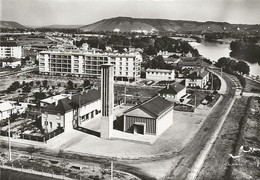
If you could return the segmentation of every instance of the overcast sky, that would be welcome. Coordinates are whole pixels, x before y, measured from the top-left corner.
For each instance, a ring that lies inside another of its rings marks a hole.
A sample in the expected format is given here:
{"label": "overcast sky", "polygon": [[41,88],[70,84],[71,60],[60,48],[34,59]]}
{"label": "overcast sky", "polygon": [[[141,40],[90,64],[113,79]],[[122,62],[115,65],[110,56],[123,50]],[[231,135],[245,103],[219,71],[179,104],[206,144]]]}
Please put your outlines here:
{"label": "overcast sky", "polygon": [[104,19],[120,16],[148,18],[154,18],[178,20],[212,21],[223,21],[232,23],[251,24],[260,24],[260,0],[153,0],[155,1],[147,0],[0,0],[1,4],[0,5],[1,10],[0,19],[5,20],[15,21],[24,25],[42,26],[55,24],[76,25],[85,25]]}

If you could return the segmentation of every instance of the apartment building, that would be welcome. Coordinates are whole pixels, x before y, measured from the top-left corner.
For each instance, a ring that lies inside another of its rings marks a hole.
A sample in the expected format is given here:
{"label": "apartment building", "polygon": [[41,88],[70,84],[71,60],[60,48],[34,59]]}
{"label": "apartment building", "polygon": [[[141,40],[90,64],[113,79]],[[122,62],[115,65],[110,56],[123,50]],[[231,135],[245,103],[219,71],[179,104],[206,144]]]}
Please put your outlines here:
{"label": "apartment building", "polygon": [[138,53],[126,53],[122,54],[116,53],[111,53],[92,51],[41,51],[38,56],[39,60],[39,69],[40,73],[55,75],[71,75],[91,77],[101,77],[101,65],[105,63],[112,63],[114,66],[114,75],[116,80],[124,80],[124,81],[128,80],[133,81],[140,77],[141,72],[141,68],[142,56]]}
{"label": "apartment building", "polygon": [[21,58],[22,56],[22,47],[18,45],[16,44],[18,43],[12,42],[0,42],[0,58],[8,58],[12,57],[17,58]]}

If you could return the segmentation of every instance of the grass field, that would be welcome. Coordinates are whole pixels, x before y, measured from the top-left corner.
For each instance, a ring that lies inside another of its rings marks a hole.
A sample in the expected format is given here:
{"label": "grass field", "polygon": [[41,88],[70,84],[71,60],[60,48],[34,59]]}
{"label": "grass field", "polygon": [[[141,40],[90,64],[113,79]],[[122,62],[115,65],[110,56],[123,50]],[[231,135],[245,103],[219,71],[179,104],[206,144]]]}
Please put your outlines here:
{"label": "grass field", "polygon": [[246,82],[246,85],[244,89],[245,92],[260,92],[260,83],[258,83],[252,80],[245,78]]}
{"label": "grass field", "polygon": [[[260,116],[260,98],[252,98],[250,102],[250,108],[248,108],[246,119],[246,122],[244,127],[241,131],[241,140],[244,144],[242,145],[247,146],[253,148],[260,148],[260,135],[259,137],[260,129],[260,122],[259,124]],[[260,151],[252,153],[243,153],[240,159],[241,165],[242,166],[233,166],[231,178],[235,180],[246,179],[260,179]]]}
{"label": "grass field", "polygon": [[226,175],[227,170],[229,161],[229,154],[233,154],[239,134],[240,127],[240,123],[244,117],[244,116],[246,109],[248,98],[244,97],[240,98],[242,99],[236,99],[236,100],[224,124],[219,136],[209,154],[197,178],[200,179],[210,180],[221,179],[229,179]]}
{"label": "grass field", "polygon": [[55,178],[42,176],[33,174],[29,174],[24,172],[22,172],[6,169],[0,168],[0,179],[3,180],[56,180]]}

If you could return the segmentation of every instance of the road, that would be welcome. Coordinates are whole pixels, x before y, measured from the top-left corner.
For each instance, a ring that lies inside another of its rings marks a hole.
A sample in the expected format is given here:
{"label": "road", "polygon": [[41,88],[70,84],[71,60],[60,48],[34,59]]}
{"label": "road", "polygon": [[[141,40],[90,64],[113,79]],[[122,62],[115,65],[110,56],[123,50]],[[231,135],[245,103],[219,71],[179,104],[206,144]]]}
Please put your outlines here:
{"label": "road", "polygon": [[2,78],[18,74],[21,74],[31,72],[38,69],[38,67],[31,67],[33,68],[29,68],[17,71],[10,71],[12,72],[8,71],[10,72],[5,71],[5,72],[0,74],[0,78]]}

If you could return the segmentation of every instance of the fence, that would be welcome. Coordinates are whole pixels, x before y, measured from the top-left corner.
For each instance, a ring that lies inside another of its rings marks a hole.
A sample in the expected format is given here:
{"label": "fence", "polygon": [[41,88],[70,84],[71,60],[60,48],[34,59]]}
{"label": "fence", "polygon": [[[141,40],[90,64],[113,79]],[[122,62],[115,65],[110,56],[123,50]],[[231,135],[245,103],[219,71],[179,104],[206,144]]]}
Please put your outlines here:
{"label": "fence", "polygon": [[[20,133],[22,134],[17,135],[17,133],[11,131],[10,134],[11,137],[15,137],[16,134],[17,136],[17,137],[21,139],[25,139],[35,141],[44,142],[64,132],[64,129],[60,128],[58,129],[57,129],[49,133],[47,133],[43,135],[36,135],[26,134]],[[8,136],[8,130],[5,131],[1,130],[0,131],[0,135],[3,136]]]}

